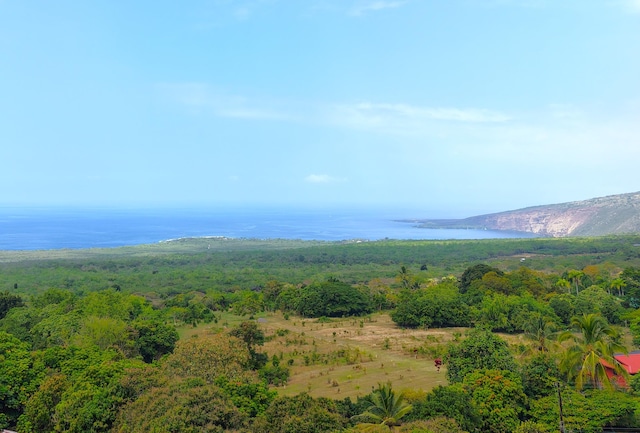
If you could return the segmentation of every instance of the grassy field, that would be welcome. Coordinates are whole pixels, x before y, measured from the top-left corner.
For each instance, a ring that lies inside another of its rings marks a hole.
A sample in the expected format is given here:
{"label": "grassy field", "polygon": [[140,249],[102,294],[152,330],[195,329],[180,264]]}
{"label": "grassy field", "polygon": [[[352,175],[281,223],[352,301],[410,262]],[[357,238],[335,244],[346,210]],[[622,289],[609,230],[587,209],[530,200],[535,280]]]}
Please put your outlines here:
{"label": "grassy field", "polygon": [[[458,328],[420,330],[401,329],[392,322],[388,314],[377,314],[365,318],[327,319],[303,319],[295,316],[287,319],[280,313],[265,313],[255,316],[268,340],[261,349],[271,357],[275,354],[285,366],[291,362],[291,378],[285,386],[276,387],[280,395],[291,395],[306,392],[315,397],[321,396],[335,399],[354,398],[368,394],[380,383],[391,382],[396,390],[410,389],[414,392],[426,392],[436,386],[447,384],[445,368],[436,369],[434,359],[442,354],[447,344],[462,337],[466,329]],[[230,328],[240,323],[243,318],[225,313],[221,315],[218,324],[203,325],[196,328],[181,328],[181,337],[185,338],[205,332],[217,332],[224,327]],[[509,336],[510,344],[519,344],[522,336]]]}

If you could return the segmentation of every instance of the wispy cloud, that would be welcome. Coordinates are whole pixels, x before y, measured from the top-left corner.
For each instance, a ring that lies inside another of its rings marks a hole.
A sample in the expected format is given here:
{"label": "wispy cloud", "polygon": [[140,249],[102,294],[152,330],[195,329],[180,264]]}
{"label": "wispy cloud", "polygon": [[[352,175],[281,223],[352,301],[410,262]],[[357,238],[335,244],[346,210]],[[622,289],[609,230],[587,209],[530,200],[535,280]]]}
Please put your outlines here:
{"label": "wispy cloud", "polygon": [[327,184],[332,183],[343,182],[347,179],[334,177],[326,174],[311,174],[306,176],[304,180],[309,183],[318,184]]}
{"label": "wispy cloud", "polygon": [[351,104],[299,104],[275,99],[270,100],[243,96],[216,89],[206,84],[197,83],[177,83],[160,85],[161,92],[171,99],[196,113],[207,113],[219,117],[253,120],[268,120],[293,122],[302,124],[344,128],[396,135],[411,135],[432,134],[435,129],[450,130],[452,125],[498,124],[510,121],[512,117],[502,112],[480,108],[434,107],[394,103],[363,102]]}
{"label": "wispy cloud", "polygon": [[511,117],[503,113],[486,109],[435,107],[426,107],[397,103],[378,103],[362,102],[364,103],[335,105],[330,116],[333,123],[346,127],[389,133],[405,135],[417,135],[427,130],[432,130],[437,126],[451,123],[460,124],[470,124],[501,123],[509,121]]}
{"label": "wispy cloud", "polygon": [[254,100],[243,96],[230,94],[216,90],[207,84],[197,83],[167,83],[159,85],[161,92],[183,105],[193,110],[209,112],[217,116],[231,118],[265,120],[292,120],[288,111],[276,108],[276,103]]}
{"label": "wispy cloud", "polygon": [[468,109],[446,108],[420,107],[403,104],[373,103],[362,103],[355,105],[355,109],[363,113],[368,113],[375,116],[382,115],[411,118],[469,122],[503,122],[509,120],[509,117],[501,113],[484,109]]}
{"label": "wispy cloud", "polygon": [[386,9],[394,9],[405,5],[408,1],[399,1],[379,0],[373,1],[370,0],[366,1],[360,1],[350,9],[349,14],[355,16],[360,16],[370,12],[374,12],[379,11]]}

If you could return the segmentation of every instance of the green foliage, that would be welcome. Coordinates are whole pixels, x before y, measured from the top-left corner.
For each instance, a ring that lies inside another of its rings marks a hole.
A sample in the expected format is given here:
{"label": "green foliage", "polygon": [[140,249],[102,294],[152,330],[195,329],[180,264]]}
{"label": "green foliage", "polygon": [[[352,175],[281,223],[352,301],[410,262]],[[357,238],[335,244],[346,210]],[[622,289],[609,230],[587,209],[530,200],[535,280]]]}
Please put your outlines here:
{"label": "green foliage", "polygon": [[600,287],[596,286],[592,286],[580,291],[575,300],[575,311],[576,315],[595,313],[601,314],[610,324],[617,324],[621,323],[620,316],[623,310],[620,300],[608,293]]}
{"label": "green foliage", "polygon": [[498,269],[490,266],[486,264],[477,264],[467,268],[461,275],[459,284],[460,286],[460,290],[463,294],[470,288],[472,283],[475,281],[481,280],[487,273],[492,272],[497,276],[500,277],[504,275],[504,273]]}
{"label": "green foliage", "polygon": [[480,431],[496,433],[512,432],[519,424],[525,408],[526,398],[519,376],[511,371],[503,370],[488,370],[475,371],[465,376],[462,384],[464,390],[470,394],[480,417]]}
{"label": "green foliage", "polygon": [[465,433],[465,430],[458,425],[454,419],[443,417],[437,417],[426,420],[416,421],[405,424],[394,430],[399,433]]}
{"label": "green foliage", "polygon": [[[201,430],[250,429],[257,431],[323,431],[345,427],[346,406],[307,397],[279,404],[265,382],[283,383],[289,371],[277,361],[266,364],[267,354],[255,351],[261,337],[242,329],[236,338],[225,335],[202,336],[178,342],[175,325],[214,320],[213,312],[230,308],[241,314],[252,314],[266,308],[334,318],[398,305],[393,317],[400,326],[465,326],[478,322],[499,331],[528,333],[540,353],[524,360],[520,372],[524,391],[531,399],[552,397],[552,384],[558,376],[553,360],[546,355],[552,331],[529,325],[558,321],[568,325],[576,312],[598,312],[614,324],[629,319],[633,336],[640,342],[640,315],[621,315],[622,307],[640,307],[640,260],[633,244],[640,243],[640,236],[591,239],[523,239],[488,241],[392,241],[361,243],[328,243],[233,241],[218,242],[211,251],[167,250],[159,253],[152,247],[95,252],[50,252],[60,255],[94,256],[86,259],[46,259],[0,263],[0,287],[20,287],[0,294],[0,426],[17,426],[20,432],[59,431],[108,431],[117,418],[116,428],[165,431],[171,426],[186,432],[191,424]],[[475,331],[458,346],[450,346],[446,361],[453,386],[437,388],[422,401],[417,401],[407,419],[439,414],[454,417],[466,430],[477,430],[480,392],[462,380],[480,368],[516,369],[506,344],[498,336],[472,336]],[[582,340],[584,332],[575,333],[563,365],[566,376],[577,379],[582,369],[566,361],[583,353],[575,347],[592,345],[594,361],[619,341],[615,332],[608,334],[603,347]],[[634,424],[626,401],[619,402],[624,411],[620,414],[602,404],[620,424]],[[410,431],[437,431],[425,422],[401,427]],[[532,253],[527,263],[539,270],[520,267],[517,256]],[[515,427],[523,431],[542,430],[539,423]],[[479,379],[478,388],[493,390],[490,380]],[[494,424],[513,425],[505,412]],[[451,274],[462,273],[460,293]],[[583,377],[585,385],[597,373],[587,371]],[[277,407],[288,407],[293,412],[277,414]],[[404,275],[392,283],[404,265]],[[154,366],[133,361],[138,357]],[[142,420],[146,417],[158,417],[161,421]],[[325,281],[304,286],[304,281]],[[484,261],[488,265],[465,266]],[[257,373],[246,370],[263,366]],[[590,402],[600,398],[589,393]],[[190,406],[202,412],[198,417]]]}
{"label": "green foliage", "polygon": [[514,372],[518,370],[513,356],[509,350],[507,343],[502,339],[488,330],[479,328],[469,331],[467,338],[458,344],[454,344],[450,345],[445,361],[447,366],[447,378],[452,383],[462,382],[466,375],[477,370],[486,369],[506,370]]}
{"label": "green foliage", "polygon": [[259,328],[256,322],[252,321],[244,321],[236,328],[229,332],[230,335],[240,339],[246,344],[250,357],[249,367],[253,370],[257,370],[265,366],[267,359],[267,355],[256,351],[255,346],[264,344],[265,339],[264,334]]}
{"label": "green foliage", "polygon": [[31,393],[35,391],[44,374],[44,366],[33,359],[30,353],[28,344],[5,332],[0,331],[0,414],[4,415],[2,422],[8,426],[13,426],[22,412],[24,404]]}
{"label": "green foliage", "polygon": [[4,318],[9,311],[13,308],[22,306],[23,302],[22,298],[18,295],[12,294],[8,291],[3,291],[5,292],[0,292],[0,319]]}
{"label": "green foliage", "polygon": [[297,312],[304,317],[341,317],[366,314],[371,312],[371,307],[368,298],[356,288],[348,284],[342,282],[330,280],[324,282],[312,284],[301,289],[299,301],[297,307]]}
{"label": "green foliage", "polygon": [[436,417],[445,417],[454,419],[461,428],[466,431],[474,431],[480,424],[480,417],[469,393],[459,384],[446,386],[438,386],[429,392],[422,401],[413,402],[414,410],[407,416],[408,420],[415,420],[426,419]]}
{"label": "green foliage", "polygon": [[215,385],[207,384],[196,380],[172,382],[165,386],[154,387],[134,401],[126,405],[118,415],[112,431],[116,433],[127,433],[132,431],[140,433],[170,432],[191,433],[219,433],[231,429],[238,429],[246,424],[247,418],[233,403],[228,395]]}
{"label": "green foliage", "polygon": [[614,352],[626,352],[626,348],[619,341],[620,335],[616,329],[610,326],[604,318],[597,314],[587,314],[581,316],[577,316],[572,319],[572,326],[576,332],[566,332],[559,336],[561,340],[570,341],[570,345],[565,350],[560,366],[561,370],[571,382],[575,380],[576,388],[580,390],[585,386],[613,388],[614,385],[608,375],[602,360],[612,366],[617,375],[628,380],[628,372],[614,359]]}
{"label": "green foliage", "polygon": [[640,308],[640,267],[626,267],[620,275],[621,282],[619,283],[619,287],[623,293],[624,305],[635,309]]}
{"label": "green foliage", "polygon": [[559,379],[560,373],[555,359],[547,352],[539,352],[523,361],[521,367],[521,374],[524,391],[528,397],[534,399],[549,395],[555,392],[555,385]]}
{"label": "green foliage", "polygon": [[216,334],[178,341],[173,353],[166,360],[168,374],[188,378],[198,378],[203,380],[207,383],[213,383],[216,377],[223,375],[232,378],[242,375],[244,371],[249,365],[250,355],[245,343],[238,338],[222,334]]}
{"label": "green foliage", "polygon": [[549,307],[538,301],[529,295],[517,296],[507,296],[500,294],[493,295],[484,297],[478,312],[477,323],[494,331],[512,333],[525,331],[528,325],[540,316],[550,318],[548,319],[555,322],[555,316],[553,312]]}
{"label": "green foliage", "polygon": [[337,405],[333,401],[323,398],[314,399],[307,394],[300,394],[292,397],[279,397],[273,400],[265,412],[256,418],[250,429],[251,433],[324,433],[342,430],[346,425],[348,421],[340,415]]}
{"label": "green foliage", "polygon": [[[625,393],[596,390],[592,390],[585,394],[579,393],[566,387],[562,392],[563,414],[564,424],[567,431],[579,431],[587,433],[601,433],[604,427],[638,427],[638,421],[635,414],[638,409],[638,402],[632,397]],[[549,431],[556,431],[559,423],[558,395],[553,394],[531,402],[529,414],[533,421],[545,425]]]}
{"label": "green foliage", "polygon": [[96,351],[76,350],[71,354],[66,354],[57,362],[61,372],[53,374],[43,381],[37,391],[32,394],[25,406],[25,411],[19,421],[20,431],[27,432],[54,431],[77,432],[106,432],[110,430],[113,422],[124,400],[120,382],[127,368],[138,365],[140,361],[120,359],[115,352],[107,353]]}
{"label": "green foliage", "polygon": [[396,426],[401,424],[400,420],[412,410],[413,406],[406,402],[402,394],[398,394],[393,390],[390,382],[385,384],[379,384],[377,389],[370,395],[371,405],[362,413],[352,418],[353,421],[374,424],[379,424],[387,426]]}
{"label": "green foliage", "polygon": [[139,319],[129,324],[134,335],[133,336],[135,348],[142,357],[145,362],[149,363],[159,359],[163,356],[172,352],[179,337],[178,333],[174,327],[163,323],[159,320],[149,320]]}
{"label": "green foliage", "polygon": [[69,386],[66,376],[62,374],[57,373],[48,377],[43,381],[38,389],[29,399],[25,405],[24,414],[19,417],[18,430],[22,432],[47,432],[54,431],[55,427],[55,423],[54,418],[56,406],[61,402],[63,393]]}
{"label": "green foliage", "polygon": [[226,395],[230,398],[234,405],[244,414],[252,418],[265,412],[273,400],[277,395],[276,391],[270,390],[265,381],[257,381],[253,378],[249,376],[245,377],[240,380],[231,380],[225,376],[220,376],[214,380],[214,384],[222,389]]}
{"label": "green foliage", "polygon": [[549,429],[546,425],[539,423],[534,422],[530,420],[528,420],[521,423],[514,431],[514,433],[550,433],[555,430]]}
{"label": "green foliage", "polygon": [[570,324],[571,319],[575,314],[576,309],[575,302],[575,296],[567,293],[555,295],[549,299],[549,306],[559,318],[563,324],[568,325]]}
{"label": "green foliage", "polygon": [[445,327],[468,326],[471,322],[469,306],[464,303],[456,286],[449,282],[445,282],[425,289],[411,290],[403,290],[399,295],[395,310],[391,314],[392,320],[400,326],[407,327]]}
{"label": "green foliage", "polygon": [[122,320],[109,317],[102,317],[90,316],[82,319],[77,335],[75,335],[71,342],[80,347],[87,347],[96,346],[101,350],[105,350],[110,347],[115,347],[125,352],[129,351],[129,335],[126,323]]}
{"label": "green foliage", "polygon": [[260,377],[265,380],[269,384],[277,385],[279,386],[284,385],[288,382],[290,374],[290,370],[286,367],[281,365],[275,365],[266,365],[258,371]]}

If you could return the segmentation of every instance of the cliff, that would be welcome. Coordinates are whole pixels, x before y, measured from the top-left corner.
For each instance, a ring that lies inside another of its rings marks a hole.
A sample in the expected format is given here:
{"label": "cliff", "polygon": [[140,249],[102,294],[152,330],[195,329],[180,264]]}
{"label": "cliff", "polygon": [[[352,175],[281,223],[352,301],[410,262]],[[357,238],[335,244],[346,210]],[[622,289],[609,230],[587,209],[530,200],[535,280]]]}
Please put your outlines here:
{"label": "cliff", "polygon": [[640,233],[640,192],[635,192],[566,203],[538,206],[503,212],[478,216],[457,220],[427,220],[419,221],[421,227],[432,228],[474,228],[532,233],[542,236],[553,237],[582,236],[598,236],[615,234]]}

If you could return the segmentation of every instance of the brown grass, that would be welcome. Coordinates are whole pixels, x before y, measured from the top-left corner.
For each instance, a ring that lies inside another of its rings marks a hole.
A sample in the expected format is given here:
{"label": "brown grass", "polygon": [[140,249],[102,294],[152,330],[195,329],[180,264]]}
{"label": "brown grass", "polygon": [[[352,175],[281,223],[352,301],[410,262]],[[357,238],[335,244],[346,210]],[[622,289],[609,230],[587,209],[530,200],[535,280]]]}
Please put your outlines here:
{"label": "brown grass", "polygon": [[[268,338],[262,350],[272,356],[278,356],[284,366],[292,361],[290,382],[284,386],[276,387],[280,395],[294,395],[305,391],[315,397],[323,396],[338,399],[349,397],[354,398],[368,394],[380,383],[390,381],[397,390],[411,389],[416,392],[425,392],[438,385],[446,385],[445,368],[436,369],[434,359],[448,343],[463,333],[464,329],[405,330],[397,327],[387,314],[377,314],[367,318],[333,319],[324,323],[316,319],[303,319],[295,316],[287,320],[279,313],[259,314],[260,327]],[[180,333],[182,338],[226,326],[230,328],[238,324],[243,318],[224,313],[217,324],[181,329]]]}

